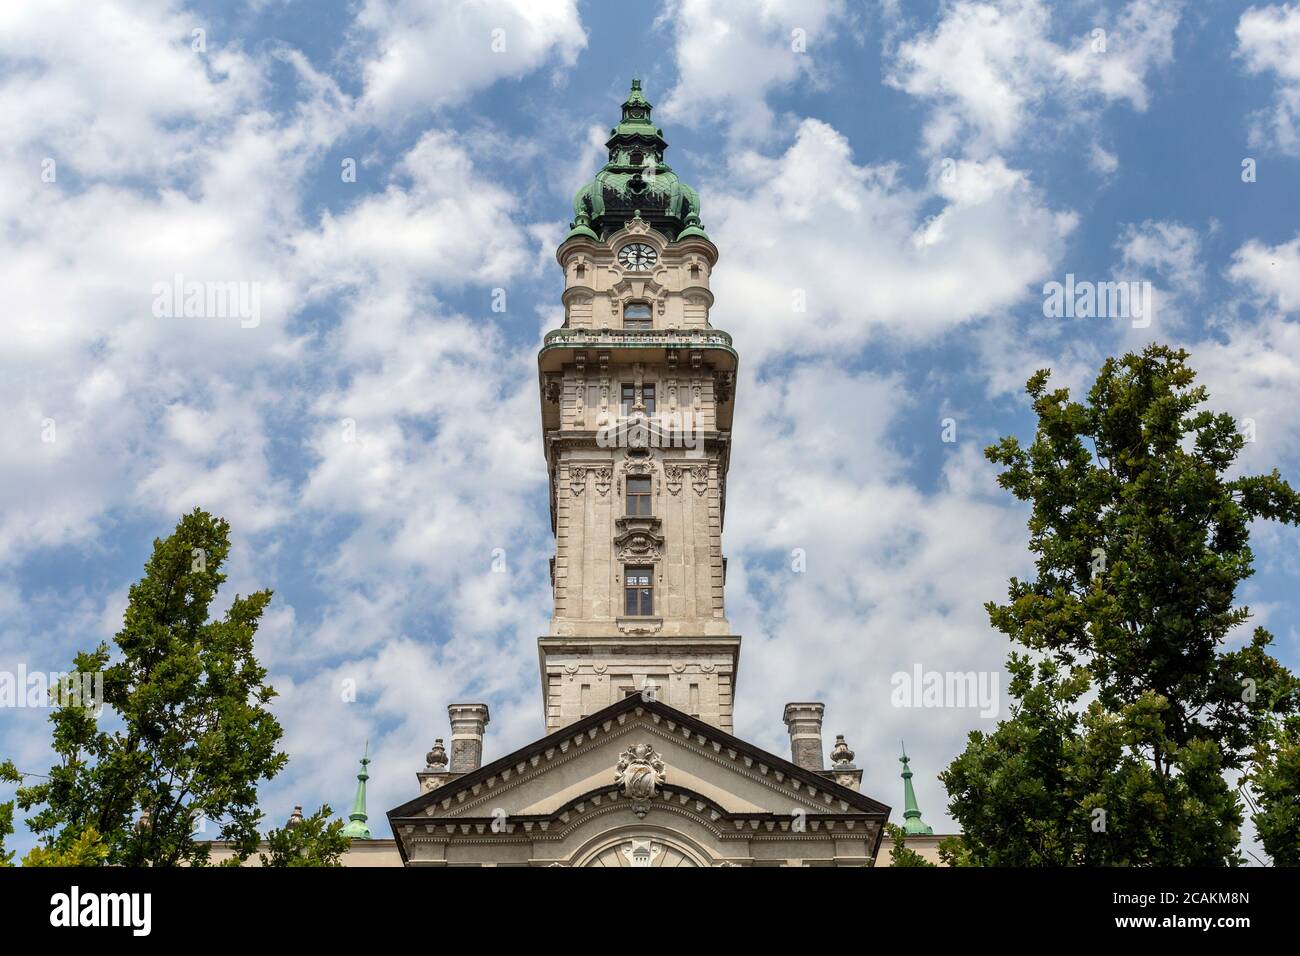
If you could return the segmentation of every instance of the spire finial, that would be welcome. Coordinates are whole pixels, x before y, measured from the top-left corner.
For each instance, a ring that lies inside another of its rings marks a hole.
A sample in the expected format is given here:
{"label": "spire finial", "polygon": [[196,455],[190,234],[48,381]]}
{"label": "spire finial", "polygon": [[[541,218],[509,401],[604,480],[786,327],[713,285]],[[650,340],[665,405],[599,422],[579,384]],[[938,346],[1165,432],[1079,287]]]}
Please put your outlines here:
{"label": "spire finial", "polygon": [[354,839],[371,839],[371,832],[368,826],[368,816],[366,808],[366,783],[369,778],[367,768],[370,761],[368,757],[368,739],[361,762],[361,769],[357,776],[357,788],[352,811],[349,817],[349,822],[342,831],[344,835]]}
{"label": "spire finial", "polygon": [[900,761],[903,766],[901,776],[904,782],[905,809],[904,814],[904,832],[909,835],[929,835],[933,833],[933,829],[921,819],[921,815],[914,791],[912,780],[913,773],[909,765],[910,758],[906,755],[905,746],[900,740],[902,751]]}

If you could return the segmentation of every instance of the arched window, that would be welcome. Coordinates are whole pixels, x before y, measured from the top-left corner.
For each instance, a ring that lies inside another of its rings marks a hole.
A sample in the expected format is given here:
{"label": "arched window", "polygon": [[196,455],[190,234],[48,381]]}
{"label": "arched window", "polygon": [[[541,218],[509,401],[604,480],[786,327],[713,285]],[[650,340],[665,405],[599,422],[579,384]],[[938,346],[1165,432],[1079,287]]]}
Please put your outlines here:
{"label": "arched window", "polygon": [[626,304],[623,311],[624,317],[623,328],[628,329],[650,329],[652,325],[652,313],[650,305],[644,302],[632,302]]}

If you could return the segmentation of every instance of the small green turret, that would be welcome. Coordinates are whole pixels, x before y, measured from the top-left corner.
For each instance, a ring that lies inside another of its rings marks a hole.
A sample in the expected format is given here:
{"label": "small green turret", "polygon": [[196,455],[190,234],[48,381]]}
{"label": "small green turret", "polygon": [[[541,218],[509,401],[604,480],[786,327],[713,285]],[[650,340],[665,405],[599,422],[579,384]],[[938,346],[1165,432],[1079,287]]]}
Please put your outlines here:
{"label": "small green turret", "polygon": [[909,759],[903,746],[902,754],[900,761],[903,765],[902,778],[904,782],[905,805],[903,830],[908,835],[933,835],[933,829],[921,819],[921,815],[914,791],[912,780],[913,774],[909,766]]}
{"label": "small green turret", "polygon": [[371,840],[371,832],[368,826],[368,815],[366,809],[366,783],[368,779],[367,767],[369,763],[367,742],[365,754],[361,760],[361,770],[357,776],[357,785],[356,794],[352,811],[349,817],[349,822],[342,831],[344,835],[353,839]]}

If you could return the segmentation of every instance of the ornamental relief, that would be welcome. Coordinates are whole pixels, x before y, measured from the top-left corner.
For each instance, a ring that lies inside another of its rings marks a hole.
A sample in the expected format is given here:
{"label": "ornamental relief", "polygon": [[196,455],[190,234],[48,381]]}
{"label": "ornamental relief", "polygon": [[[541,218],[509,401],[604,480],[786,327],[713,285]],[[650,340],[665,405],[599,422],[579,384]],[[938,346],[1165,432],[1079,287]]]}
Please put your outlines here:
{"label": "ornamental relief", "polygon": [[677,495],[681,490],[685,476],[689,474],[693,488],[697,495],[703,496],[708,489],[709,473],[709,468],[707,464],[702,464],[686,467],[666,462],[664,466],[664,476],[665,484],[671,495]]}
{"label": "ornamental relief", "polygon": [[619,471],[619,483],[620,493],[625,487],[625,480],[628,476],[655,477],[655,469],[653,463],[646,456],[644,451],[637,449],[629,449],[628,457],[621,465]]}
{"label": "ornamental relief", "polygon": [[702,464],[691,468],[692,486],[698,496],[703,496],[708,489],[709,473],[708,465]]}
{"label": "ornamental relief", "polygon": [[680,492],[683,481],[683,469],[676,465],[669,463],[665,463],[664,468],[665,483],[668,490],[674,496]]}
{"label": "ornamental relief", "polygon": [[633,801],[633,809],[638,817],[643,818],[649,810],[650,802],[655,798],[656,788],[666,782],[666,766],[649,742],[634,745],[620,755],[615,774],[615,781],[625,796]]}
{"label": "ornamental relief", "polygon": [[657,562],[663,557],[663,539],[647,531],[639,530],[631,530],[615,539],[616,557],[617,561],[644,561]]}
{"label": "ornamental relief", "polygon": [[569,470],[569,486],[573,496],[578,497],[583,495],[589,478],[593,480],[599,494],[603,496],[608,492],[611,486],[613,477],[613,471],[611,467],[597,467],[578,465],[570,465]]}

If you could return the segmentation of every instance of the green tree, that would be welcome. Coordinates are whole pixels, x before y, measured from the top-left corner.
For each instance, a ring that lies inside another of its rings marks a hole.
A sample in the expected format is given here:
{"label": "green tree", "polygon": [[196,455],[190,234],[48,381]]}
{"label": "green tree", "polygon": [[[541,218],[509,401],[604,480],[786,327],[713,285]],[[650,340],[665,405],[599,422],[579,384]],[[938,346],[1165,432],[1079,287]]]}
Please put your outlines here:
{"label": "green tree", "polygon": [[[15,833],[13,823],[14,801],[0,802],[0,867],[12,866],[12,862],[14,855],[13,851],[6,852],[4,848],[5,838]],[[21,783],[21,777],[12,761],[0,761],[0,782]]]}
{"label": "green tree", "polygon": [[934,863],[928,861],[918,852],[906,846],[905,832],[901,826],[892,823],[886,825],[886,833],[891,839],[890,863],[891,867],[935,867]]}
{"label": "green tree", "polygon": [[96,838],[106,847],[105,862],[116,865],[203,865],[208,859],[207,843],[191,838],[196,819],[220,822],[220,837],[235,842],[240,860],[252,853],[258,843],[256,786],[281,771],[288,758],[276,749],[283,730],[266,705],[276,696],[253,652],[254,635],[272,592],[262,590],[247,597],[236,596],[223,617],[209,621],[209,608],[226,576],[220,572],[229,550],[228,524],[198,509],[182,518],[171,536],[156,541],[142,579],[131,588],[123,626],[115,638],[115,654],[104,644],[75,658],[77,673],[103,673],[104,703],[111,709],[112,729],[104,729],[91,709],[64,700],[52,710],[53,749],[59,759],[43,783],[18,789],[18,804],[24,811],[39,808],[27,821],[47,851],[87,853]]}
{"label": "green tree", "polygon": [[314,814],[290,825],[269,832],[267,838],[267,853],[258,853],[261,864],[268,867],[342,867],[342,857],[351,846],[351,839],[342,833],[345,823],[340,819],[330,820],[333,811],[326,803]]}
{"label": "green tree", "polygon": [[1300,866],[1300,717],[1293,716],[1276,721],[1270,734],[1257,745],[1247,782],[1253,794],[1255,810],[1252,817],[1261,844],[1276,866]]}
{"label": "green tree", "polygon": [[1231,417],[1205,410],[1206,390],[1196,384],[1185,352],[1153,344],[1140,353],[1106,361],[1084,404],[1071,400],[1067,389],[1048,389],[1049,371],[1038,371],[1026,385],[1039,423],[1028,448],[1011,436],[986,449],[986,457],[1002,467],[998,484],[1030,505],[1030,550],[1037,556],[1034,581],[1010,580],[1008,603],[986,605],[992,624],[1025,650],[1009,657],[1011,716],[990,733],[972,732],[966,749],[942,775],[972,863],[984,865],[1220,865],[1237,863],[1242,804],[1223,774],[1242,770],[1276,714],[1296,711],[1295,690],[1261,699],[1253,689],[1289,683],[1289,674],[1268,652],[1272,636],[1261,627],[1238,650],[1223,649],[1231,631],[1249,622],[1249,609],[1234,604],[1236,586],[1253,572],[1247,529],[1252,519],[1298,522],[1300,498],[1279,475],[1228,477],[1245,442]]}
{"label": "green tree", "polygon": [[970,852],[961,836],[955,835],[947,837],[940,841],[938,849],[942,863],[949,867],[964,867],[977,866]]}
{"label": "green tree", "polygon": [[109,851],[99,834],[92,828],[86,828],[78,833],[76,837],[64,848],[43,846],[39,845],[32,848],[21,862],[24,867],[93,867],[103,865]]}

